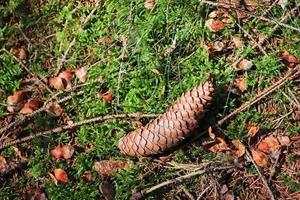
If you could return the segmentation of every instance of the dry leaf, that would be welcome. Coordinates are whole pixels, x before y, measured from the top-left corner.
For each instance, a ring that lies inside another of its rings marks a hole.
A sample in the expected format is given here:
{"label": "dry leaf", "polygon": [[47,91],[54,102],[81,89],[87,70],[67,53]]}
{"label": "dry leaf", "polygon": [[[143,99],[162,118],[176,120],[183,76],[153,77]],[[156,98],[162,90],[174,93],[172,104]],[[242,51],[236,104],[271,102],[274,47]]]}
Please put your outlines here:
{"label": "dry leaf", "polygon": [[247,134],[247,138],[248,137],[252,138],[253,137],[259,132],[260,128],[257,126],[251,126]]}
{"label": "dry leaf", "polygon": [[21,60],[25,60],[27,57],[27,53],[25,49],[23,48],[15,48],[14,50],[13,48],[13,53],[17,58]]}
{"label": "dry leaf", "polygon": [[127,161],[119,160],[103,160],[94,163],[94,169],[99,173],[104,176],[112,176],[112,174],[127,167],[128,167],[128,165]]}
{"label": "dry leaf", "polygon": [[98,45],[99,44],[105,44],[113,42],[112,41],[112,39],[108,37],[103,37],[97,40]]}
{"label": "dry leaf", "polygon": [[152,10],[154,8],[155,4],[155,0],[145,0],[144,5],[145,8],[149,10]]}
{"label": "dry leaf", "polygon": [[41,103],[40,102],[40,101],[32,99],[31,99],[27,101],[24,105],[20,111],[20,113],[24,114],[24,115],[28,114],[32,114],[31,113],[39,108]]}
{"label": "dry leaf", "polygon": [[275,153],[280,147],[280,145],[278,141],[275,137],[271,136],[269,136],[265,138],[260,142],[258,143],[257,148],[259,150],[265,153]]}
{"label": "dry leaf", "polygon": [[2,156],[0,154],[0,177],[3,176],[5,176],[12,173],[13,172],[22,167],[22,164],[17,162],[12,162],[14,161],[9,162]]}
{"label": "dry leaf", "polygon": [[281,52],[279,55],[279,56],[281,59],[284,65],[285,65],[290,68],[292,68],[296,66],[298,63],[299,65],[299,62],[295,56],[291,54],[287,51],[283,51],[285,52]]}
{"label": "dry leaf", "polygon": [[7,110],[10,112],[15,112],[19,111],[22,107],[23,106],[24,94],[26,94],[22,91],[15,91],[13,95],[8,97],[7,99],[7,103],[8,105]]}
{"label": "dry leaf", "polygon": [[209,52],[219,52],[224,50],[226,46],[224,43],[225,42],[220,41],[216,41],[212,43],[209,48],[208,47]]}
{"label": "dry leaf", "polygon": [[252,61],[246,60],[248,59],[244,59],[238,63],[238,66],[237,64],[238,69],[246,71],[252,68],[253,64]]}
{"label": "dry leaf", "polygon": [[0,175],[6,172],[8,168],[8,164],[5,158],[1,156],[0,157]]}
{"label": "dry leaf", "polygon": [[76,77],[80,80],[79,81],[83,83],[86,82],[87,77],[87,73],[88,67],[83,67],[78,69],[75,71],[75,73]]}
{"label": "dry leaf", "polygon": [[233,35],[232,40],[232,41],[235,47],[239,49],[243,47],[244,43],[240,37],[234,37]]}
{"label": "dry leaf", "polygon": [[268,158],[266,154],[258,150],[251,149],[252,157],[255,162],[258,166],[263,167],[267,166],[268,162]]}
{"label": "dry leaf", "polygon": [[67,81],[64,79],[60,77],[53,77],[49,78],[49,85],[54,88],[57,89],[65,89],[67,86]]}
{"label": "dry leaf", "polygon": [[107,92],[105,93],[101,94],[103,93],[100,94],[103,99],[106,103],[110,103],[111,102],[113,98],[113,94],[111,92]]}
{"label": "dry leaf", "polygon": [[234,200],[235,199],[234,195],[230,193],[226,193],[223,197],[223,199],[221,200]]}
{"label": "dry leaf", "polygon": [[241,157],[245,154],[246,150],[245,146],[238,140],[234,140],[233,139],[232,144],[235,146],[236,150],[232,150],[231,153],[231,155],[235,157],[235,158],[239,158]]}
{"label": "dry leaf", "polygon": [[229,151],[230,149],[224,139],[220,137],[216,137],[214,141],[204,142],[203,144],[204,148],[205,148],[214,153],[222,152],[225,151]]}
{"label": "dry leaf", "polygon": [[106,200],[114,200],[115,193],[115,189],[113,183],[109,181],[105,181],[107,182],[102,182],[99,187],[99,189],[105,199]]}
{"label": "dry leaf", "polygon": [[71,89],[72,87],[71,79],[72,79],[74,72],[71,70],[66,70],[68,71],[61,72],[58,77],[59,77],[65,80],[67,84],[65,88],[67,89]]}
{"label": "dry leaf", "polygon": [[290,138],[287,136],[278,136],[277,138],[279,142],[282,146],[289,146],[291,142]]}
{"label": "dry leaf", "polygon": [[92,182],[94,180],[91,172],[89,171],[85,171],[83,175],[82,174],[81,179],[87,182]]}
{"label": "dry leaf", "polygon": [[242,92],[243,92],[247,91],[247,87],[246,80],[244,77],[238,77],[240,78],[236,78],[234,81],[234,86],[237,88]]}
{"label": "dry leaf", "polygon": [[62,145],[64,146],[59,145],[50,151],[51,155],[55,157],[57,159],[62,159],[60,158],[68,159],[72,157],[74,153],[74,151],[75,151],[73,147],[69,145]]}
{"label": "dry leaf", "polygon": [[15,153],[20,159],[24,161],[28,161],[28,158],[22,155],[22,153],[18,148],[13,146],[12,148],[14,149]]}
{"label": "dry leaf", "polygon": [[22,195],[22,199],[27,200],[47,200],[47,198],[43,191],[39,188],[29,188],[31,189],[27,189]]}
{"label": "dry leaf", "polygon": [[221,31],[224,27],[224,26],[223,22],[217,19],[208,19],[205,24],[205,25],[209,30],[213,32],[217,32]]}
{"label": "dry leaf", "polygon": [[67,183],[68,181],[68,176],[66,172],[64,172],[66,171],[60,168],[56,168],[54,171],[54,175],[56,180],[59,182],[63,183]]}
{"label": "dry leaf", "polygon": [[63,112],[63,110],[60,105],[56,102],[51,102],[51,104],[50,102],[48,106],[47,104],[47,112],[48,112],[54,115],[55,116],[61,116]]}

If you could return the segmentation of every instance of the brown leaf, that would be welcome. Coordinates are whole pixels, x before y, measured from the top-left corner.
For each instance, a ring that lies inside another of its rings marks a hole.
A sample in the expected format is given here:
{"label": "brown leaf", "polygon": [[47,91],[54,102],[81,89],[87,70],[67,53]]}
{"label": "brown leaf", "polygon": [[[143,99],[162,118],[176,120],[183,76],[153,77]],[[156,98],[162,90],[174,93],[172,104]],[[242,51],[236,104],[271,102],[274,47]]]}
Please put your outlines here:
{"label": "brown leaf", "polygon": [[54,175],[57,181],[63,183],[67,183],[68,181],[68,176],[65,170],[64,170],[60,168],[56,168],[54,171]]}
{"label": "brown leaf", "polygon": [[298,63],[299,65],[299,62],[297,58],[293,55],[291,54],[287,51],[284,51],[280,53],[279,56],[281,59],[284,65],[285,65],[290,68],[292,68],[296,66]]}
{"label": "brown leaf", "polygon": [[28,158],[22,155],[22,153],[19,148],[18,148],[14,146],[12,148],[14,149],[15,153],[20,159],[24,161],[28,161]]}
{"label": "brown leaf", "polygon": [[56,102],[51,102],[51,104],[50,102],[48,106],[47,104],[47,112],[48,112],[54,115],[55,116],[61,116],[63,112],[63,110],[60,105]]}
{"label": "brown leaf", "polygon": [[232,40],[232,41],[235,47],[239,49],[243,47],[244,43],[240,37],[234,37],[233,35]]}
{"label": "brown leaf", "polygon": [[203,144],[204,148],[205,148],[210,151],[214,153],[222,152],[224,151],[228,151],[231,149],[228,146],[228,145],[223,138],[217,136],[214,141],[204,142]]}
{"label": "brown leaf", "polygon": [[13,172],[21,168],[22,166],[22,164],[18,162],[14,162],[12,161],[8,162],[4,157],[0,155],[0,177],[3,176],[5,176],[12,173]]}
{"label": "brown leaf", "polygon": [[251,149],[252,157],[255,162],[258,166],[263,167],[267,166],[268,162],[268,158],[266,154],[258,150]]}
{"label": "brown leaf", "polygon": [[247,138],[248,137],[252,138],[253,137],[259,132],[260,128],[257,126],[251,126],[247,134]]}
{"label": "brown leaf", "polygon": [[5,158],[1,156],[0,157],[0,175],[6,172],[8,168],[8,164]]}
{"label": "brown leaf", "polygon": [[23,192],[22,199],[27,200],[47,200],[47,198],[44,192],[39,188],[29,188],[31,189],[27,189],[24,193]]}
{"label": "brown leaf", "polygon": [[248,59],[243,59],[243,60],[239,62],[237,66],[238,68],[239,69],[245,71],[246,71],[252,68],[253,64],[252,61],[246,60]]}
{"label": "brown leaf", "polygon": [[14,50],[13,48],[13,53],[18,59],[23,60],[27,59],[27,53],[25,49],[23,48],[15,48]]}
{"label": "brown leaf", "polygon": [[129,163],[128,165],[127,161],[119,160],[103,160],[94,163],[94,169],[99,173],[104,176],[112,176],[112,174],[117,172],[118,171],[128,167]]}
{"label": "brown leaf", "polygon": [[144,7],[148,10],[152,10],[154,8],[155,4],[155,0],[145,0],[144,5]]}
{"label": "brown leaf", "polygon": [[97,40],[98,45],[99,44],[107,44],[112,42],[112,39],[108,37],[103,37]]}
{"label": "brown leaf", "polygon": [[72,79],[74,72],[71,70],[66,70],[68,71],[61,72],[58,77],[59,77],[65,80],[67,84],[66,87],[66,89],[71,89],[72,87],[71,79]]}
{"label": "brown leaf", "polygon": [[278,136],[277,138],[279,142],[282,146],[289,146],[291,142],[290,138],[287,136]]}
{"label": "brown leaf", "polygon": [[76,77],[80,80],[79,81],[83,83],[86,82],[87,76],[87,72],[88,68],[87,67],[84,67],[77,69],[75,72]]}
{"label": "brown leaf", "polygon": [[10,112],[15,112],[19,111],[22,107],[23,106],[24,94],[26,94],[22,91],[15,91],[13,95],[8,97],[7,99],[7,103],[8,105],[7,110]]}
{"label": "brown leaf", "polygon": [[106,200],[114,200],[115,194],[115,189],[113,183],[109,181],[105,181],[107,182],[102,182],[99,187],[99,189],[105,199]]}
{"label": "brown leaf", "polygon": [[111,103],[112,99],[113,99],[113,95],[112,92],[107,92],[105,93],[101,94],[103,93],[100,94],[103,99],[106,103]]}
{"label": "brown leaf", "polygon": [[242,92],[243,92],[247,91],[247,86],[246,81],[244,77],[239,77],[238,79],[237,77],[234,81],[234,86],[240,90]]}
{"label": "brown leaf", "polygon": [[67,81],[64,79],[60,77],[53,77],[49,78],[49,85],[54,88],[57,89],[65,89],[67,86]]}
{"label": "brown leaf", "polygon": [[72,157],[74,153],[74,148],[72,146],[68,145],[62,145],[64,146],[59,145],[58,146],[51,150],[50,152],[52,156],[53,156],[57,159],[62,159],[60,158],[68,159]]}
{"label": "brown leaf", "polygon": [[265,138],[259,143],[258,142],[257,149],[265,153],[275,153],[280,147],[280,145],[277,139],[273,136],[269,136]]}
{"label": "brown leaf", "polygon": [[25,114],[23,115],[31,114],[31,113],[39,108],[41,104],[41,102],[37,100],[31,99],[27,101],[24,105],[20,111],[20,113]]}
{"label": "brown leaf", "polygon": [[231,153],[231,155],[235,157],[235,158],[239,158],[241,157],[245,154],[246,150],[245,146],[238,140],[234,140],[233,139],[232,144],[235,146],[236,150],[232,150]]}
{"label": "brown leaf", "polygon": [[82,174],[81,179],[87,182],[93,182],[94,180],[94,179],[91,172],[89,171],[85,171],[83,175]]}
{"label": "brown leaf", "polygon": [[214,32],[218,32],[222,30],[223,28],[224,30],[224,26],[223,22],[217,19],[208,19],[205,24],[205,25],[210,31]]}
{"label": "brown leaf", "polygon": [[230,193],[226,193],[223,197],[223,199],[221,200],[234,200],[235,199],[234,195]]}

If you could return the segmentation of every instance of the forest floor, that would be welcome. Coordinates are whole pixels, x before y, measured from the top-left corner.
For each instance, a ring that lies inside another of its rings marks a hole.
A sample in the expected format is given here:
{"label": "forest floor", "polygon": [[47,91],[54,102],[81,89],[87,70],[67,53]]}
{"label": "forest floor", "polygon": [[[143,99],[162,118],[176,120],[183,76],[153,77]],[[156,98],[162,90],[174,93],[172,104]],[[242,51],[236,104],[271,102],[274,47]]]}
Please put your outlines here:
{"label": "forest floor", "polygon": [[[144,1],[56,0],[43,1],[29,0],[9,0],[0,2],[0,199],[127,199],[131,198],[152,199],[185,199],[189,200],[204,199],[300,199],[300,81],[299,77],[300,41],[300,3],[296,0],[289,1],[221,0],[216,1],[148,0]],[[214,82],[215,92],[212,106],[189,139],[170,151],[156,156],[137,158],[127,156],[121,153],[117,146],[119,139],[129,132],[147,123],[157,114],[161,114],[184,92],[210,79]],[[86,119],[94,119],[93,123]]]}

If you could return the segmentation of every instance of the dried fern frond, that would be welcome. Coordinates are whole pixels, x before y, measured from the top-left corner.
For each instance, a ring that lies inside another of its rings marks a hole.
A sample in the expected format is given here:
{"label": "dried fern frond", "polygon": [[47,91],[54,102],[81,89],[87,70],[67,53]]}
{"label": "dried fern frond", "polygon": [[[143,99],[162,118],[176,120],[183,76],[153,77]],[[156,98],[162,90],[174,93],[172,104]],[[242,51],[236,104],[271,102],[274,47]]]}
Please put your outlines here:
{"label": "dried fern frond", "polygon": [[164,113],[155,119],[149,122],[146,126],[131,132],[119,140],[118,147],[123,153],[132,156],[145,156],[157,154],[176,145],[183,140],[198,126],[198,122],[204,115],[211,102],[214,89],[212,83],[208,81],[200,85],[192,90],[187,92],[177,99],[173,105]]}

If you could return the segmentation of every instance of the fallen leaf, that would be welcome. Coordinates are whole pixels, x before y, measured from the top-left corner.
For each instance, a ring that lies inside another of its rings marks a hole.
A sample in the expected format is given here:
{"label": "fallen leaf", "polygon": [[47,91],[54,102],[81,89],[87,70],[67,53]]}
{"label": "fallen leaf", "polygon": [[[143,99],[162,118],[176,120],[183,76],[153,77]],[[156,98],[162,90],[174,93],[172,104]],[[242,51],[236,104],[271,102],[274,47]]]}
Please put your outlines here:
{"label": "fallen leaf", "polygon": [[292,68],[296,66],[298,63],[299,65],[299,62],[297,58],[293,55],[291,54],[287,51],[284,51],[280,53],[279,56],[280,57],[282,62],[283,62],[283,64],[290,68]]}
{"label": "fallen leaf", "polygon": [[60,77],[52,77],[50,78],[49,79],[49,85],[54,88],[58,90],[59,89],[65,89],[67,86],[67,81],[64,79]]}
{"label": "fallen leaf", "polygon": [[236,150],[232,150],[231,153],[231,155],[235,157],[235,158],[239,158],[241,157],[245,154],[246,150],[245,146],[238,140],[234,140],[233,139],[232,144],[235,146]]}
{"label": "fallen leaf", "polygon": [[20,113],[24,114],[24,115],[28,114],[32,114],[31,113],[39,108],[41,104],[40,101],[32,99],[31,99],[27,101],[24,105],[20,111]]}
{"label": "fallen leaf", "polygon": [[0,175],[7,171],[8,167],[8,164],[6,160],[3,156],[0,156]]}
{"label": "fallen leaf", "polygon": [[125,168],[129,165],[127,161],[119,160],[103,160],[94,163],[94,167],[95,171],[96,171],[101,174],[101,175],[110,177],[114,173]]}
{"label": "fallen leaf", "polygon": [[111,92],[107,92],[105,93],[101,94],[103,93],[100,94],[103,99],[106,103],[110,103],[111,102],[113,98],[113,94]]}
{"label": "fallen leaf", "polygon": [[222,152],[225,151],[229,151],[230,149],[224,139],[220,137],[216,137],[214,141],[210,141],[206,142],[203,143],[204,148],[205,148],[210,151],[214,153]]}
{"label": "fallen leaf", "polygon": [[103,37],[97,40],[98,45],[99,44],[105,44],[113,42],[112,41],[112,39],[108,37]]}
{"label": "fallen leaf", "polygon": [[22,195],[22,199],[27,200],[47,200],[47,198],[44,192],[39,188],[29,188],[31,189],[27,189]]}
{"label": "fallen leaf", "polygon": [[13,162],[15,161],[8,162],[4,157],[0,155],[0,177],[3,176],[5,176],[12,173],[17,170],[21,168],[22,166],[22,164],[18,162]]}
{"label": "fallen leaf", "polygon": [[240,37],[237,37],[233,36],[232,39],[232,41],[235,47],[239,49],[243,47],[244,43]]}
{"label": "fallen leaf", "polygon": [[246,136],[252,138],[253,137],[259,132],[260,128],[257,126],[251,126]]}
{"label": "fallen leaf", "polygon": [[13,95],[8,97],[7,99],[7,103],[8,105],[7,110],[10,112],[15,112],[19,111],[22,107],[23,106],[24,94],[26,94],[22,91],[15,91]]}
{"label": "fallen leaf", "polygon": [[265,138],[260,142],[258,143],[257,148],[259,150],[265,153],[275,153],[280,147],[280,145],[277,139],[273,136],[269,136]]}
{"label": "fallen leaf", "polygon": [[253,64],[252,61],[246,60],[248,59],[244,59],[238,63],[238,66],[237,64],[238,69],[246,71],[252,68]]}
{"label": "fallen leaf", "polygon": [[242,92],[243,92],[247,91],[247,87],[246,80],[244,77],[238,77],[240,78],[236,78],[234,81],[234,86],[237,88]]}
{"label": "fallen leaf", "polygon": [[144,5],[144,7],[148,10],[152,10],[154,8],[155,4],[155,0],[145,0]]}
{"label": "fallen leaf", "polygon": [[114,200],[115,198],[114,199],[115,195],[115,189],[113,183],[110,181],[104,181],[106,182],[102,182],[99,187],[99,189],[105,199],[106,200]]}
{"label": "fallen leaf", "polygon": [[23,48],[15,48],[14,50],[13,48],[13,53],[18,59],[23,60],[27,59],[27,53],[25,49]]}
{"label": "fallen leaf", "polygon": [[252,157],[255,162],[258,166],[263,167],[267,166],[268,162],[268,158],[266,154],[258,150],[251,149],[251,151]]}
{"label": "fallen leaf", "polygon": [[217,19],[208,19],[205,24],[205,25],[210,31],[214,32],[218,32],[222,30],[223,28],[224,30],[224,23],[221,21]]}
{"label": "fallen leaf", "polygon": [[55,116],[61,116],[63,112],[63,110],[60,105],[56,102],[52,102],[48,104],[47,107],[47,112],[48,112]]}
{"label": "fallen leaf", "polygon": [[84,67],[77,69],[75,72],[76,77],[80,80],[79,81],[83,83],[86,82],[87,76],[87,72],[88,68],[87,67]]}
{"label": "fallen leaf", "polygon": [[64,159],[68,159],[72,157],[75,151],[73,147],[70,145],[64,145],[60,148],[62,148],[62,154]]}
{"label": "fallen leaf", "polygon": [[68,145],[62,145],[64,146],[59,145],[57,146],[53,149],[50,151],[51,155],[55,157],[57,159],[62,159],[60,158],[68,159],[72,157],[74,153],[74,148],[72,146]]}
{"label": "fallen leaf", "polygon": [[219,52],[224,50],[226,46],[224,42],[220,41],[216,41],[214,42],[210,45],[208,49],[210,53],[211,52]]}
{"label": "fallen leaf", "polygon": [[289,146],[291,142],[290,138],[287,136],[278,136],[277,138],[279,142],[282,146]]}
{"label": "fallen leaf", "polygon": [[67,89],[71,89],[72,87],[71,79],[72,79],[74,72],[72,70],[69,70],[62,72],[57,76],[65,80],[67,84],[65,88]]}
{"label": "fallen leaf", "polygon": [[223,197],[223,199],[221,200],[234,200],[235,199],[234,195],[230,193],[226,193]]}
{"label": "fallen leaf", "polygon": [[64,172],[66,171],[60,168],[56,168],[54,171],[54,175],[56,180],[59,182],[63,183],[67,183],[68,181],[68,176],[66,172]]}

